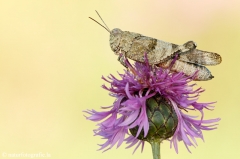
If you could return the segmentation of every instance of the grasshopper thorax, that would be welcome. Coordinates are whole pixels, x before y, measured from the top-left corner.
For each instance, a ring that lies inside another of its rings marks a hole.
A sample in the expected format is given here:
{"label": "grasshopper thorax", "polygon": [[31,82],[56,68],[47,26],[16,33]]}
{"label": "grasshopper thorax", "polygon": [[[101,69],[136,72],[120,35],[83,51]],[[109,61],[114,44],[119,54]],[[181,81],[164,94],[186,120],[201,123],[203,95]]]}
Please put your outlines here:
{"label": "grasshopper thorax", "polygon": [[109,43],[110,41],[110,46],[113,52],[115,52],[115,53],[119,51],[119,47],[120,41],[122,34],[123,31],[118,28],[114,28],[110,33],[110,38]]}

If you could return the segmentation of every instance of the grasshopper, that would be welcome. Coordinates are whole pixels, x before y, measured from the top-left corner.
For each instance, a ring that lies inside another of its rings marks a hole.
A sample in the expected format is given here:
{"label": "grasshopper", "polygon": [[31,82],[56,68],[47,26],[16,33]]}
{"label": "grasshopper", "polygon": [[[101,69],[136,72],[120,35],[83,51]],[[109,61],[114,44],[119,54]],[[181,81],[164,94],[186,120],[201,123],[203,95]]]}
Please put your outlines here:
{"label": "grasshopper", "polygon": [[[188,41],[182,45],[178,45],[160,40],[153,38],[141,35],[142,34],[126,31],[122,31],[121,29],[117,28],[110,30],[105,23],[97,11],[96,11],[98,15],[104,24],[104,26],[92,18],[88,17],[93,20],[107,30],[110,34],[110,45],[111,49],[115,54],[119,56],[118,61],[119,59],[120,63],[126,67],[124,61],[125,57],[138,62],[145,62],[145,52],[146,54],[150,65],[155,65],[162,68],[168,68],[172,71],[178,72],[182,72],[186,75],[189,76],[193,75],[197,70],[198,72],[194,80],[199,81],[204,81],[212,79],[214,77],[211,73],[205,66],[212,65],[216,65],[221,63],[222,59],[220,55],[216,53],[205,51],[200,50],[196,49],[197,45],[194,41]],[[177,56],[177,59],[173,59]]]}

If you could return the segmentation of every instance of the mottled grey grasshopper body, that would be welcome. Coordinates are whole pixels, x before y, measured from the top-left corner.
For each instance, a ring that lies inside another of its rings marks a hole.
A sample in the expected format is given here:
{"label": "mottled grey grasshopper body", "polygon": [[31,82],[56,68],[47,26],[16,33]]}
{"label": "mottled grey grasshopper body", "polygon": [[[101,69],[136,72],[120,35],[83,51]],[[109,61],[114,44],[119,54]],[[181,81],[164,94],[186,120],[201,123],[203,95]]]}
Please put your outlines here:
{"label": "mottled grey grasshopper body", "polygon": [[[221,56],[216,53],[198,50],[196,48],[197,46],[195,42],[189,41],[182,45],[178,45],[160,40],[142,35],[137,33],[127,31],[123,31],[117,28],[110,31],[106,25],[103,20],[102,20],[107,28],[103,26],[106,30],[110,32],[110,46],[112,50],[115,54],[120,55],[119,61],[124,65],[124,58],[128,58],[140,62],[144,62],[145,53],[146,53],[150,65],[156,65],[163,68],[169,68],[175,56],[178,55],[178,59],[174,62],[172,67],[170,67],[171,71],[179,72],[183,72],[185,75],[189,76],[193,75],[197,70],[198,72],[194,80],[204,81],[205,80],[209,80],[213,78],[210,71],[203,65],[216,65],[221,63]],[[100,15],[98,14],[101,19]]]}

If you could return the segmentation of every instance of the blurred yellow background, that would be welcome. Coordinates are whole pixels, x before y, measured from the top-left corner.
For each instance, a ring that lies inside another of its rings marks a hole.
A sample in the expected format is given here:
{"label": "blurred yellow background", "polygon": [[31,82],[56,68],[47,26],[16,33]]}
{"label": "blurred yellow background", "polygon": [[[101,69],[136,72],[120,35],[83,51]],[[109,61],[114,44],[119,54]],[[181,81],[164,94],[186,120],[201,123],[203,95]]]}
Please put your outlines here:
{"label": "blurred yellow background", "polygon": [[161,146],[162,159],[213,159],[240,158],[240,136],[240,106],[239,88],[240,74],[240,1],[236,0],[225,1],[221,0],[175,1],[151,0],[124,0],[106,1],[90,0],[86,1],[80,0],[0,0],[0,158],[6,158],[3,154],[22,153],[49,153],[52,159],[105,159],[109,158],[116,159],[128,158],[133,159],[143,159],[152,158],[150,145],[146,142],[143,154],[139,150],[132,156],[133,148],[125,150],[125,143],[118,149],[114,148],[104,153],[97,151],[99,144],[105,142],[99,137],[94,137],[92,131],[95,127],[95,123],[86,120],[82,111],[88,109],[100,110],[100,106],[109,106],[115,100],[109,96],[108,92],[99,87],[105,82],[100,79],[102,75],[106,76],[111,73],[122,72],[123,68],[109,47],[109,33],[87,17],[91,16],[100,22],[100,20],[94,10],[98,10],[110,29],[119,28],[125,31],[130,31],[181,45],[190,39],[196,41],[199,49],[220,53],[224,61],[218,66],[208,67],[216,78],[207,82],[197,82],[198,85],[206,89],[200,98],[201,102],[217,101],[215,110],[206,113],[205,119],[222,117],[217,130],[204,132],[205,142],[198,140],[198,148],[191,147],[192,154],[188,153],[183,143],[179,143],[179,154],[175,153],[174,149],[170,149],[170,144],[166,140]]}

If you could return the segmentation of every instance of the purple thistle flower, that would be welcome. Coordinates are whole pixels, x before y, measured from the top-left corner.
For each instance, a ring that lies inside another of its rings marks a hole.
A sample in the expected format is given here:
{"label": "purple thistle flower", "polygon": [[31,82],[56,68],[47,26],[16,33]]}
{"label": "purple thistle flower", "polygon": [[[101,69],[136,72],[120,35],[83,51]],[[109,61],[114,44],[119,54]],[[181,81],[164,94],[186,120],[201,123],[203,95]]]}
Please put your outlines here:
{"label": "purple thistle flower", "polygon": [[[124,74],[119,74],[121,79],[118,79],[112,75],[108,76],[108,78],[103,77],[101,78],[110,84],[110,88],[104,85],[102,87],[110,92],[110,95],[116,98],[116,100],[111,107],[102,107],[105,111],[100,112],[93,110],[84,111],[90,115],[87,119],[98,122],[98,128],[94,130],[95,135],[102,136],[106,141],[105,143],[100,145],[100,149],[105,151],[111,149],[116,143],[118,148],[124,141],[129,145],[127,148],[137,145],[134,151],[142,144],[142,151],[145,143],[143,142],[152,140],[154,135],[152,135],[150,139],[148,134],[152,133],[157,134],[154,132],[150,132],[151,126],[150,120],[156,120],[154,119],[150,119],[147,105],[148,99],[161,97],[165,101],[165,105],[171,105],[172,112],[170,112],[171,120],[176,126],[173,126],[171,130],[164,135],[157,139],[160,142],[165,139],[169,140],[172,148],[172,144],[178,154],[178,141],[183,141],[183,142],[190,153],[188,146],[196,146],[197,144],[195,138],[200,138],[203,140],[202,130],[211,130],[216,129],[216,123],[220,120],[219,118],[207,120],[203,120],[204,115],[203,108],[213,110],[213,102],[209,103],[198,103],[197,101],[200,93],[205,91],[201,88],[194,90],[193,89],[194,84],[188,84],[193,80],[197,73],[197,72],[190,77],[186,77],[183,73],[171,73],[168,69],[164,69],[154,66],[149,65],[147,58],[146,58],[145,63],[139,63],[137,61],[133,67],[126,59],[126,64],[130,70],[125,70]],[[185,114],[184,112],[189,110],[198,110],[201,114],[201,119],[196,119],[196,117]],[[165,117],[165,126],[167,129],[166,123],[167,119]],[[174,118],[174,113],[176,117],[176,121]]]}

